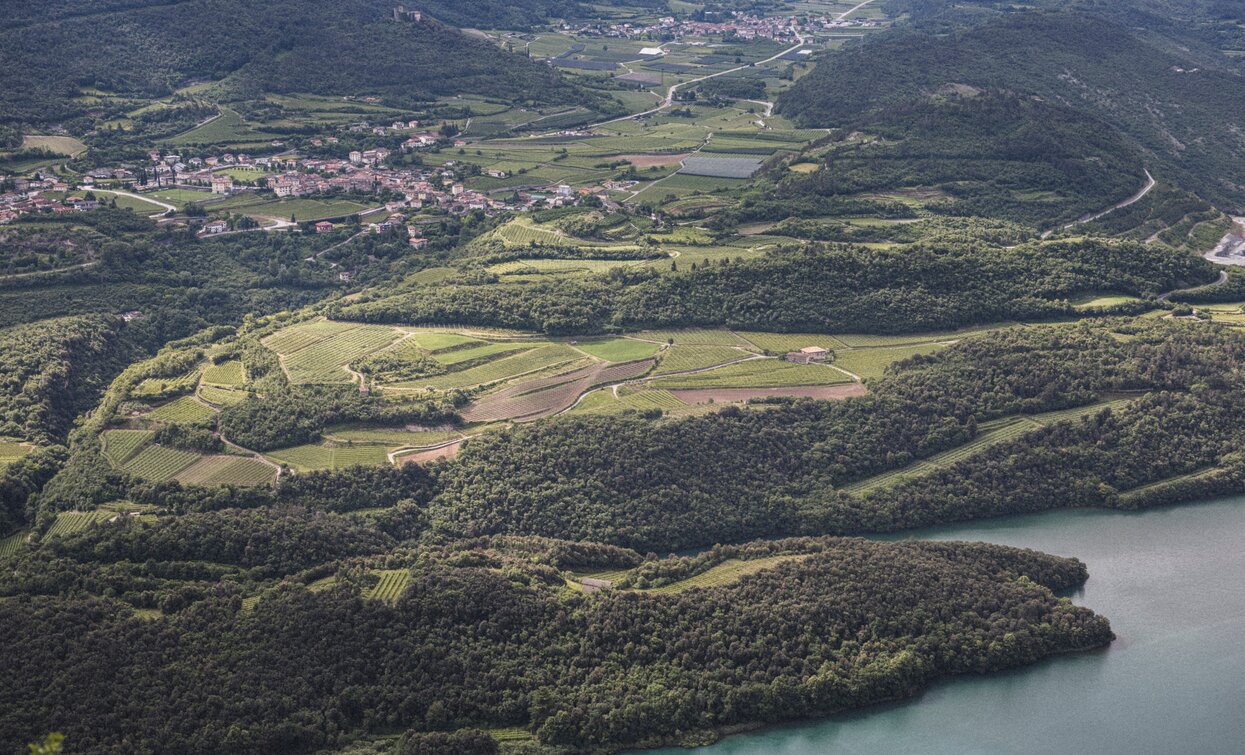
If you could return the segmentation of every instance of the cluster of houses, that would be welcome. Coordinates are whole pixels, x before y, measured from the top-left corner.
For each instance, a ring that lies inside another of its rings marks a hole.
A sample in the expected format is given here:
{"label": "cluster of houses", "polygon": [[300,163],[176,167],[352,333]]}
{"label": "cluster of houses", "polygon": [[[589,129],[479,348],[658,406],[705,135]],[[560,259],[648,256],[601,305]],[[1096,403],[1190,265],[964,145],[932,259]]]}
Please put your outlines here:
{"label": "cluster of houses", "polygon": [[[71,193],[70,185],[55,175],[41,173],[29,178],[18,178],[14,180],[12,190],[0,192],[0,224],[10,223],[25,215],[35,213],[64,213],[93,210],[99,206],[99,200],[87,196],[87,192]],[[55,199],[44,196],[42,192],[66,193],[63,198]]]}
{"label": "cluster of houses", "polygon": [[[766,39],[782,42],[795,41],[801,32],[806,35],[818,31],[831,31],[844,28],[867,28],[883,25],[880,21],[869,19],[847,19],[836,16],[802,17],[759,16],[743,12],[720,12],[715,20],[699,20],[665,17],[652,24],[617,23],[611,24],[598,23],[575,26],[564,24],[562,30],[579,37],[607,37],[627,39],[678,39],[704,37],[732,37],[743,40]],[[656,55],[662,52],[656,48],[645,48],[640,54]]]}

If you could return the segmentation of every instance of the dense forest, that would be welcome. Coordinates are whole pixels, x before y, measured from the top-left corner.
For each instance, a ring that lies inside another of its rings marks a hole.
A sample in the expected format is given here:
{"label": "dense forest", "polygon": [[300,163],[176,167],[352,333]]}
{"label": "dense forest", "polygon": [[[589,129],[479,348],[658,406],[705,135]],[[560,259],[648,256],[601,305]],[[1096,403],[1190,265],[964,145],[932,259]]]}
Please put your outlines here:
{"label": "dense forest", "polygon": [[780,98],[779,110],[806,125],[843,126],[887,108],[913,105],[951,85],[1040,97],[1111,123],[1144,150],[1150,170],[1217,203],[1245,207],[1245,189],[1232,168],[1245,154],[1238,132],[1245,122],[1245,77],[1238,71],[1184,56],[1116,22],[1077,12],[1033,12],[995,15],[988,21],[944,36],[908,27],[876,36],[867,43],[826,55],[811,74],[802,78]]}
{"label": "dense forest", "polygon": [[[136,618],[124,603],[91,597],[19,598],[0,602],[0,660],[12,675],[0,696],[0,740],[31,741],[54,719],[77,752],[116,749],[250,753],[305,752],[346,742],[362,733],[410,730],[405,751],[423,753],[461,727],[523,726],[555,752],[710,739],[714,728],[740,723],[782,721],[911,695],[939,676],[1009,668],[1055,653],[1106,644],[1112,636],[1106,621],[1051,594],[1085,580],[1080,562],[995,546],[939,543],[890,544],[828,539],[777,544],[795,558],[728,586],[661,597],[617,590],[594,596],[568,593],[558,570],[503,541],[467,543],[391,556],[391,568],[412,569],[410,585],[396,601],[365,600],[348,567],[339,573],[338,587],[314,593],[287,581],[247,609],[226,580],[189,605],[169,604],[170,616],[158,622]],[[262,522],[252,514],[217,530],[188,521],[140,538],[132,526],[107,527],[64,541],[48,559],[108,563],[140,544],[149,570],[170,569],[204,551],[195,542],[215,543]],[[368,540],[343,531],[326,541],[312,516],[300,542],[272,539],[235,561],[268,564],[265,553],[304,561],[368,550]]]}
{"label": "dense forest", "polygon": [[[592,99],[548,68],[432,20],[417,23],[392,21],[393,2],[378,0],[285,3],[272,1],[202,0],[172,4],[150,0],[121,3],[99,0],[89,3],[41,3],[20,9],[20,23],[8,24],[0,34],[0,116],[7,123],[65,122],[88,113],[90,103],[76,98],[81,88],[160,97],[183,83],[228,78],[237,94],[249,95],[265,91],[386,96],[401,104],[465,92],[520,102],[565,103]],[[474,2],[461,10],[470,15],[476,5],[500,11],[501,5]],[[488,24],[488,16],[477,16],[476,24]]]}
{"label": "dense forest", "polygon": [[759,260],[730,262],[667,274],[619,269],[596,277],[520,284],[493,283],[441,286],[331,308],[333,317],[383,323],[455,322],[573,334],[620,328],[719,325],[748,329],[799,332],[906,332],[941,329],[1012,319],[1040,319],[1077,314],[1067,299],[1088,291],[1109,290],[1148,296],[1215,278],[1208,262],[1157,245],[1089,239],[1001,248],[955,242],[917,244],[900,249],[878,250],[848,246],[812,246]]}

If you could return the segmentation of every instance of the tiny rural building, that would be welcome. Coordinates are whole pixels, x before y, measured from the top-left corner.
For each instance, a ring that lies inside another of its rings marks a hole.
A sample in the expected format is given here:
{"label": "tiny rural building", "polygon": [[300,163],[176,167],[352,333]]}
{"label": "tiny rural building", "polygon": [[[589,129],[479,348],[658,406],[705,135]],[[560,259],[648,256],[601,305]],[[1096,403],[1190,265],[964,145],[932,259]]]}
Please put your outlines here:
{"label": "tiny rural building", "polygon": [[806,364],[822,362],[829,358],[831,352],[827,349],[815,346],[809,346],[796,351],[787,353],[785,357],[786,361],[799,364]]}

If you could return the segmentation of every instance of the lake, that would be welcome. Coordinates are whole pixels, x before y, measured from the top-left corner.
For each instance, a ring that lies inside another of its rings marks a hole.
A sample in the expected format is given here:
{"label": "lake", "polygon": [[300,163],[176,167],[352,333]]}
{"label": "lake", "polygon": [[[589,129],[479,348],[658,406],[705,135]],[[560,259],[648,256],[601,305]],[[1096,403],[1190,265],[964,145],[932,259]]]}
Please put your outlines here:
{"label": "lake", "polygon": [[[1101,511],[1064,511],[908,532],[903,537],[986,541],[1080,558],[1089,566],[1090,580],[1070,598],[1109,618],[1118,639],[1106,650],[1058,657],[1014,671],[983,676],[949,678],[909,701],[728,738],[698,751],[707,755],[853,753],[1245,753],[1245,496],[1136,513]],[[689,750],[663,750],[671,755]]]}

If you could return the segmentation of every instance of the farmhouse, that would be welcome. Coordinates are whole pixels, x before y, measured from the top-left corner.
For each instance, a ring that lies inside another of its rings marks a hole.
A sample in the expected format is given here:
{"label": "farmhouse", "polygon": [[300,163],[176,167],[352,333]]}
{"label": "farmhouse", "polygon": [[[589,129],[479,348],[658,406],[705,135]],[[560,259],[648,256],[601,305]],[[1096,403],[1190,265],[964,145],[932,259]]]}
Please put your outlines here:
{"label": "farmhouse", "polygon": [[228,175],[220,174],[216,174],[211,177],[211,193],[224,195],[230,193],[233,187],[233,179]]}
{"label": "farmhouse", "polygon": [[203,233],[208,234],[217,234],[225,232],[228,228],[227,221],[218,219],[210,221],[203,226]]}
{"label": "farmhouse", "polygon": [[317,233],[325,233],[332,232],[334,228],[333,224],[328,221],[320,221],[315,224],[315,229]]}
{"label": "farmhouse", "polygon": [[799,364],[807,364],[824,361],[829,357],[830,353],[827,349],[815,346],[809,346],[796,351],[787,353],[785,357],[786,361]]}

